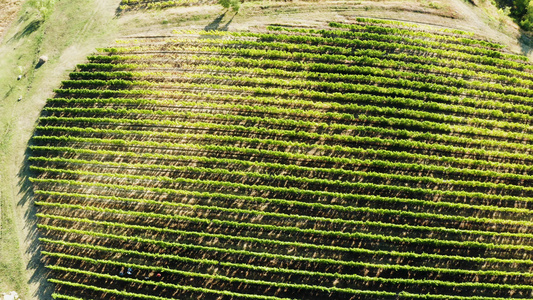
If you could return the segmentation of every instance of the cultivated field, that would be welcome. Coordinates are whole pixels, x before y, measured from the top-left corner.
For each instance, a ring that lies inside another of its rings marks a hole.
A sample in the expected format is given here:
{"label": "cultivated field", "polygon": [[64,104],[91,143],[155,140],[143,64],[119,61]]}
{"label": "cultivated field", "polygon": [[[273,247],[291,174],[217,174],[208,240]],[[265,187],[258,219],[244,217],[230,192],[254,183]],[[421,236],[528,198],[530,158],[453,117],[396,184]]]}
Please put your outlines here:
{"label": "cultivated field", "polygon": [[[199,6],[209,4],[217,4],[218,0],[121,0],[119,9],[123,11],[140,10],[152,10],[163,9],[172,7],[176,7]],[[296,11],[303,8],[306,9],[312,8],[310,4],[314,6],[322,6],[331,7],[327,9],[334,9],[336,6],[341,7],[347,5],[361,5],[365,1],[355,0],[328,0],[324,1],[314,0],[270,0],[266,1],[256,0],[242,0],[239,2],[257,4],[261,7],[267,8],[274,4],[276,6],[280,5],[284,7],[287,2],[291,4],[291,10]],[[301,7],[295,6],[292,4],[299,5],[304,5]]]}
{"label": "cultivated field", "polygon": [[32,141],[30,160],[44,250],[56,289],[55,299],[521,299],[533,297],[532,147],[533,67],[524,57],[505,52],[500,44],[482,40],[467,32],[392,21],[358,18],[348,23],[332,23],[322,29],[275,25],[252,32],[223,32],[179,31],[173,36],[126,39],[87,58],[47,103]]}
{"label": "cultivated field", "polygon": [[152,0],[148,1],[144,0],[122,0],[119,8],[122,10],[152,9],[161,9],[170,7],[183,6],[197,5],[205,3],[213,4],[218,1],[212,0],[169,0]]}

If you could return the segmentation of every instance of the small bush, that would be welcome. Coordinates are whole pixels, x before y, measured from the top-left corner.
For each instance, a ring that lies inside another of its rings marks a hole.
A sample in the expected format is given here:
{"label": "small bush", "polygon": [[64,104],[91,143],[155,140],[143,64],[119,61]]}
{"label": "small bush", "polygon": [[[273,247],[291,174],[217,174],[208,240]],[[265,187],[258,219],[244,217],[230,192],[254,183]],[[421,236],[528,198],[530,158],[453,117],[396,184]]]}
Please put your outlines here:
{"label": "small bush", "polygon": [[222,5],[224,7],[229,9],[231,7],[233,11],[237,12],[240,8],[240,4],[241,6],[240,0],[218,0],[218,3]]}

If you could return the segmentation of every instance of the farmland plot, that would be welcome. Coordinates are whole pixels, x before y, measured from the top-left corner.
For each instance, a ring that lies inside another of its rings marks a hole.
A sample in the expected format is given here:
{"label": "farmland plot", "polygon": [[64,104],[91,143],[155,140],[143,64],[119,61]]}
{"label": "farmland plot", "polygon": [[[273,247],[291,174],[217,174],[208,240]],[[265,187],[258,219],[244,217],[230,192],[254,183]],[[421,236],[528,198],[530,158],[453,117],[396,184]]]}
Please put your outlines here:
{"label": "farmland plot", "polygon": [[359,18],[350,24],[334,23],[323,29],[270,26],[263,32],[177,32],[173,38],[142,38],[119,41],[114,47],[102,49],[76,68],[45,107],[33,140],[31,161],[44,251],[56,285],[56,299],[515,299],[533,297],[532,144],[533,66],[522,56],[506,53],[499,44],[479,39],[467,32],[396,22]]}

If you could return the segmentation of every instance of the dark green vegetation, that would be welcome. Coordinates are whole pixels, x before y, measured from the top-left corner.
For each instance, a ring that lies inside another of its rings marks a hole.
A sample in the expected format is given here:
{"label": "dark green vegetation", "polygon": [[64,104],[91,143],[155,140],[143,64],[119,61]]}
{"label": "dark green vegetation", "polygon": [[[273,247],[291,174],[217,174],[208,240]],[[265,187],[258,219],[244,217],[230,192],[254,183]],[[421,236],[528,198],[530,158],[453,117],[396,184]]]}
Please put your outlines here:
{"label": "dark green vegetation", "polygon": [[503,52],[499,44],[476,39],[471,33],[396,22],[358,19],[352,25],[333,23],[325,30],[274,26],[264,33],[180,32],[175,38],[124,40],[117,47],[102,49],[77,68],[45,107],[33,143],[31,160],[41,228],[45,237],[41,239],[56,288],[56,299],[488,299],[531,298],[533,294],[532,167],[531,140],[533,66],[523,57]]}
{"label": "dark green vegetation", "polygon": [[523,29],[528,30],[533,30],[533,3],[529,0],[495,0],[499,7],[508,9],[510,15]]}

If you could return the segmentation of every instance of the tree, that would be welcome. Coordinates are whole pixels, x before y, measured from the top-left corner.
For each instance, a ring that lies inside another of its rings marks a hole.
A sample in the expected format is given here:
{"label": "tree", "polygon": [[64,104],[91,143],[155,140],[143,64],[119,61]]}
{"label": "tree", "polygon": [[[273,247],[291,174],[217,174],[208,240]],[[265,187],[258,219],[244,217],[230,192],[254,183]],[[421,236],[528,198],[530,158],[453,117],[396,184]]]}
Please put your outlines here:
{"label": "tree", "polygon": [[533,29],[533,2],[529,2],[526,8],[526,12],[525,13],[522,17],[520,21],[520,25],[523,29],[528,30],[528,31]]}
{"label": "tree", "polygon": [[529,0],[497,0],[498,6],[499,4],[501,9],[505,8],[504,12],[508,12],[509,16],[513,18],[518,25],[522,28],[526,30],[533,30],[533,1]]}
{"label": "tree", "polygon": [[231,7],[233,11],[237,12],[240,8],[240,4],[241,6],[240,0],[218,0],[218,3],[222,5],[224,7],[229,9]]}
{"label": "tree", "polygon": [[512,14],[513,15],[518,19],[520,20],[527,12],[530,0],[515,0],[514,3],[514,9],[511,10]]}

